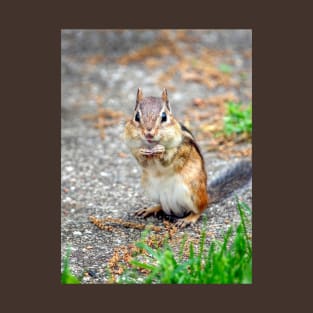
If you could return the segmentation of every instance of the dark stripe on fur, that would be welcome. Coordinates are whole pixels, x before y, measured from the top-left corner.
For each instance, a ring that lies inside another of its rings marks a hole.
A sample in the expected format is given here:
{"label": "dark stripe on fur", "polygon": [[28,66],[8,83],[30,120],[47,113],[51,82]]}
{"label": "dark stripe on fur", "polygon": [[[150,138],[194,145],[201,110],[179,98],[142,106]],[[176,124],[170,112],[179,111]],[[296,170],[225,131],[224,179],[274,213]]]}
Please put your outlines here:
{"label": "dark stripe on fur", "polygon": [[182,130],[187,132],[188,133],[193,137],[194,137],[190,130],[181,123],[179,123]]}
{"label": "dark stripe on fur", "polygon": [[194,147],[201,158],[202,159],[202,163],[203,165],[204,161],[202,154],[198,145],[194,140],[188,137],[184,137],[187,138],[184,140],[186,140]]}
{"label": "dark stripe on fur", "polygon": [[197,152],[200,156],[202,160],[202,164],[204,164],[204,161],[200,148],[196,142],[195,143],[194,137],[191,131],[181,123],[179,123],[181,128],[183,132],[185,132],[191,136],[193,138],[191,138],[187,135],[185,135],[185,142],[189,142],[195,148]]}

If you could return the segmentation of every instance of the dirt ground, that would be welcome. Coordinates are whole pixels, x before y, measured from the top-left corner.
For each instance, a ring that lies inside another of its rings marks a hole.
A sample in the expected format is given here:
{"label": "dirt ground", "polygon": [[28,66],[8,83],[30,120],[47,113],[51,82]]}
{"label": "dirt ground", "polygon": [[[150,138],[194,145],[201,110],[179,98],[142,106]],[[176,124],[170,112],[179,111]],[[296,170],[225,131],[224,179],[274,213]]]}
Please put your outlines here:
{"label": "dirt ground", "polygon": [[[252,36],[250,30],[200,30],[196,31],[118,30],[114,31],[104,30],[62,30],[62,48],[61,158],[61,255],[63,260],[67,247],[71,247],[70,268],[75,275],[82,276],[84,284],[106,283],[111,282],[107,267],[118,248],[130,245],[140,238],[142,231],[130,223],[159,226],[160,234],[168,232],[163,220],[152,217],[143,220],[134,216],[134,210],[154,204],[144,195],[140,185],[140,170],[121,137],[125,121],[131,114],[134,106],[137,88],[141,87],[146,96],[160,96],[163,87],[167,87],[174,115],[189,126],[197,138],[204,157],[209,181],[240,159],[251,157],[251,142],[247,141],[221,149],[210,135],[210,131],[218,126],[225,100],[233,100],[247,104],[252,102]],[[197,239],[206,219],[207,242],[215,238],[220,238],[230,225],[237,225],[239,218],[234,197],[229,197],[209,207],[195,226],[176,231],[177,238],[185,233],[191,238]],[[252,207],[252,181],[236,192],[240,199]],[[91,217],[99,219],[110,219],[101,229],[91,222]]]}

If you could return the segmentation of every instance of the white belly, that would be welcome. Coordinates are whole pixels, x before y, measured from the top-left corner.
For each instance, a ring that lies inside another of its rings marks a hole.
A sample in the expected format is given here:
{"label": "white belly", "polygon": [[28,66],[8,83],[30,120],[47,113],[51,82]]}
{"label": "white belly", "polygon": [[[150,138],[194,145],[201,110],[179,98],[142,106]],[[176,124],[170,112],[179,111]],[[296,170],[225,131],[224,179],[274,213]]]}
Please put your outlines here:
{"label": "white belly", "polygon": [[152,175],[148,175],[148,180],[144,187],[146,191],[148,196],[154,201],[160,203],[164,212],[169,215],[174,215],[178,217],[184,217],[188,212],[193,211],[193,204],[190,197],[191,196],[189,190],[183,182],[181,176],[173,174],[175,175],[164,175],[158,176]]}

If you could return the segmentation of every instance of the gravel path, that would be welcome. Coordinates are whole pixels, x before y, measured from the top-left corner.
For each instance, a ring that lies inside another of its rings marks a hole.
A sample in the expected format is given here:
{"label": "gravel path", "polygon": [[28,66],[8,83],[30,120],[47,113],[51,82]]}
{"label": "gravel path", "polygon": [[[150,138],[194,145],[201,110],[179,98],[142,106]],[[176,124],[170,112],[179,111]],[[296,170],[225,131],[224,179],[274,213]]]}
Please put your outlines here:
{"label": "gravel path", "polygon": [[[151,70],[142,61],[122,65],[116,62],[117,58],[155,41],[158,35],[158,31],[93,31],[63,30],[62,35],[62,105],[61,156],[61,254],[63,259],[68,245],[72,248],[70,259],[70,269],[78,276],[84,275],[83,283],[104,283],[108,282],[107,265],[116,247],[132,243],[140,238],[141,231],[133,228],[118,227],[114,232],[101,230],[89,221],[89,216],[100,218],[116,218],[134,222],[163,226],[162,221],[151,217],[143,221],[133,216],[134,210],[152,204],[144,195],[140,187],[140,170],[121,139],[125,118],[105,129],[105,140],[100,138],[98,129],[93,127],[92,122],[82,119],[83,115],[96,113],[98,109],[97,97],[103,96],[105,108],[121,111],[127,116],[132,112],[137,88],[142,87],[144,94],[159,96],[162,88],[155,82],[163,70],[162,66]],[[225,88],[221,87],[210,90],[205,86],[194,82],[184,82],[176,75],[171,83],[175,86],[175,90],[168,92],[174,113],[178,118],[182,118],[186,107],[197,97],[205,98],[213,94],[221,94],[232,90],[244,103],[251,92],[251,62],[243,54],[251,50],[251,33],[247,30],[224,30],[222,31],[195,31],[191,35],[200,40],[192,44],[195,50],[204,47],[230,51],[230,57],[236,72],[244,71],[247,75],[245,82],[236,87]],[[204,214],[207,218],[207,228],[212,233],[212,237],[219,238],[229,225],[238,222],[239,218],[233,198],[228,198],[210,207]],[[216,176],[220,170],[228,167],[238,159],[222,160],[213,153],[204,152],[204,156],[209,178]],[[236,193],[251,206],[251,182]],[[191,236],[198,234],[203,222],[202,217],[195,227],[190,227],[180,232]],[[169,54],[168,62],[173,62]]]}

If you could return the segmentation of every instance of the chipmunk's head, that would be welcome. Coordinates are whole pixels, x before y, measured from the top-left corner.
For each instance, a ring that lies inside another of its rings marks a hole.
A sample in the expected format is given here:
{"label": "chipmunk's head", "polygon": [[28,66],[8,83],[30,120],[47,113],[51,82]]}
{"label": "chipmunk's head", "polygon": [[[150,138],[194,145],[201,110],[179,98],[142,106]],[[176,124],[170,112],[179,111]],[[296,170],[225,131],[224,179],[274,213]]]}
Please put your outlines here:
{"label": "chipmunk's head", "polygon": [[167,90],[164,87],[161,97],[144,97],[142,90],[138,88],[135,107],[133,117],[126,127],[126,131],[128,131],[131,138],[134,137],[141,140],[142,143],[148,146],[153,146],[160,143],[166,147],[174,146],[178,144],[177,142],[181,140],[180,135],[180,126],[173,116],[168,98]]}

